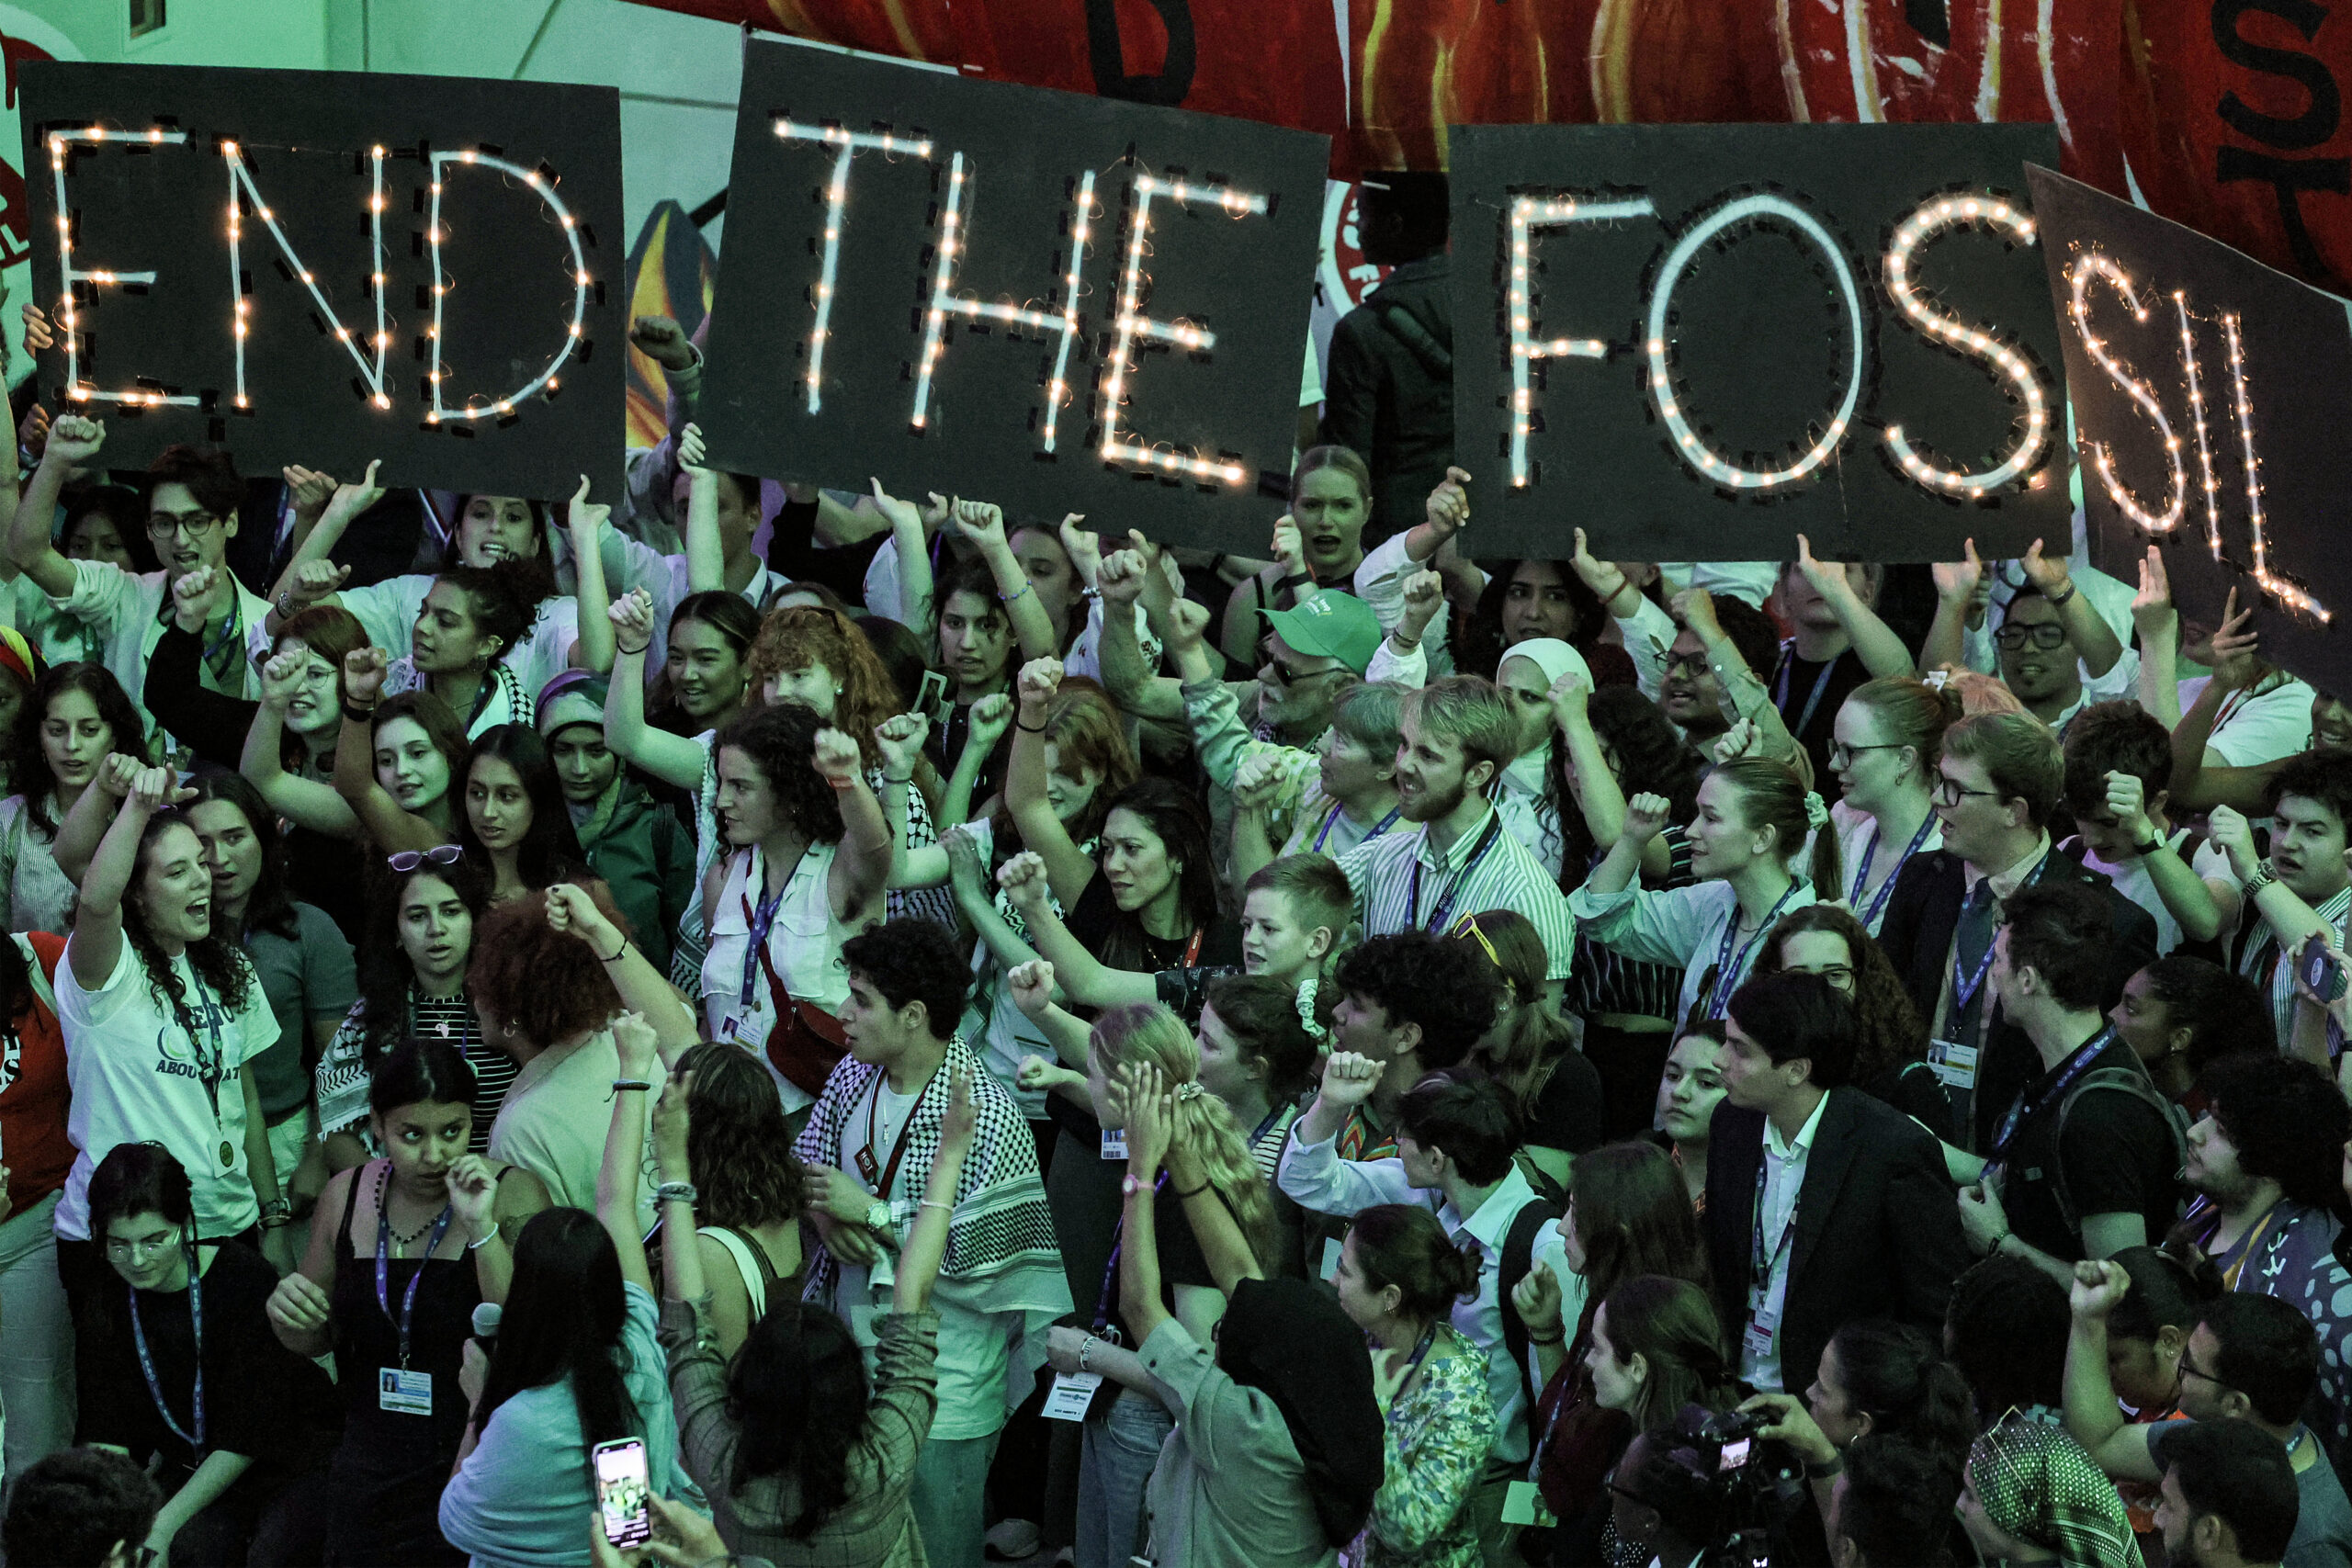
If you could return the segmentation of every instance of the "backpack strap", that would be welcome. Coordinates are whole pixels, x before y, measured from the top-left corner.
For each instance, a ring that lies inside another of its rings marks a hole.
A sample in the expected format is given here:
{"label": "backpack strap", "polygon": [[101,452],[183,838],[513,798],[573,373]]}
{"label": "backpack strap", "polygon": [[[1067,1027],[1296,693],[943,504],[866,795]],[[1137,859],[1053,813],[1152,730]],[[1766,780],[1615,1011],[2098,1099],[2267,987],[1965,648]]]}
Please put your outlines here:
{"label": "backpack strap", "polygon": [[1532,1412],[1537,1391],[1528,1369],[1530,1342],[1527,1330],[1511,1303],[1511,1294],[1532,1270],[1534,1242],[1544,1224],[1561,1218],[1561,1209],[1542,1198],[1534,1198],[1522,1206],[1514,1216],[1501,1249],[1498,1284],[1498,1300],[1504,1338]]}
{"label": "backpack strap", "polygon": [[2160,1093],[2145,1067],[2135,1060],[2131,1065],[2102,1067],[2088,1073],[2072,1086],[2061,1102],[2052,1147],[2052,1174],[2053,1192],[2067,1227],[2079,1235],[2082,1218],[2066,1182],[2062,1144],[2071,1111],[2085,1094],[2103,1090],[2127,1094],[2154,1111],[2162,1119],[2170,1136],[2176,1163],[2186,1160],[2188,1120],[2186,1111]]}

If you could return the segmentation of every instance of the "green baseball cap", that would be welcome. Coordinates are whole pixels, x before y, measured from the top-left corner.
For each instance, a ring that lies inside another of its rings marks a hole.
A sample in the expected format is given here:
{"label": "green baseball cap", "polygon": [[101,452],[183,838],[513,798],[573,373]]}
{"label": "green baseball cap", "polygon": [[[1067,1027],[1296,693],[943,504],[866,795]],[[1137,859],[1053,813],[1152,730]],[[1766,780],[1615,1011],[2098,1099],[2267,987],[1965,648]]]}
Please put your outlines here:
{"label": "green baseball cap", "polygon": [[1293,610],[1261,612],[1283,639],[1300,653],[1335,659],[1360,676],[1363,675],[1385,634],[1374,611],[1360,599],[1346,593],[1324,591]]}

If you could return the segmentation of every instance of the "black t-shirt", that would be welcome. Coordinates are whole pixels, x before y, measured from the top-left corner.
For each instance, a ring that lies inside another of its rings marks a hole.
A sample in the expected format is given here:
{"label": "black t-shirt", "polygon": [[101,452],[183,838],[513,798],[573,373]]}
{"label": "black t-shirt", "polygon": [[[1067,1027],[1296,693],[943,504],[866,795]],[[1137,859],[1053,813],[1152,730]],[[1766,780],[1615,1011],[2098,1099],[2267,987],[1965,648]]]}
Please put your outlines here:
{"label": "black t-shirt", "polygon": [[1784,645],[1778,669],[1769,674],[1773,702],[1792,735],[1809,753],[1816,781],[1833,778],[1829,761],[1835,717],[1847,696],[1871,678],[1860,656],[1849,648],[1825,664],[1798,659],[1792,642]]}
{"label": "black t-shirt", "polygon": [[1524,1143],[1581,1155],[1603,1142],[1602,1087],[1598,1069],[1579,1050],[1563,1046],[1557,1063],[1529,1110],[1523,1138]]}
{"label": "black t-shirt", "polygon": [[[1122,1230],[1125,1160],[1101,1158],[1102,1131],[1093,1115],[1057,1094],[1046,1097],[1049,1114],[1059,1129],[1060,1142],[1047,1175],[1049,1201],[1078,1318],[1082,1326],[1093,1326],[1100,1306],[1131,1348],[1138,1345],[1119,1314],[1120,1281],[1110,1271],[1112,1255]],[[1155,1231],[1165,1308],[1173,1313],[1175,1285],[1216,1287],[1171,1181],[1162,1180],[1155,1207]]]}
{"label": "black t-shirt", "polygon": [[[2055,1176],[2061,1167],[2076,1216],[2118,1213],[2142,1213],[2150,1245],[2161,1241],[2177,1217],[2178,1154],[2166,1119],[2155,1107],[2121,1089],[2093,1089],[2079,1095],[2061,1129],[2059,1113],[2069,1091],[2050,1092],[2078,1058],[2074,1056],[2030,1082],[2023,1097],[2028,1110],[2007,1150],[2002,1201],[2010,1229],[2024,1241],[2063,1261],[2084,1257],[2081,1235],[2068,1226],[2057,1197]],[[2103,1031],[2104,1043],[2081,1075],[2112,1066],[2141,1070],[2129,1044]]]}
{"label": "black t-shirt", "polygon": [[1201,933],[1199,953],[1191,954],[1192,933],[1174,938],[1158,938],[1144,931],[1135,916],[1120,911],[1107,880],[1098,872],[1089,882],[1064,922],[1089,952],[1107,964],[1113,961],[1104,955],[1114,934],[1123,932],[1128,945],[1139,942],[1144,962],[1112,965],[1151,972],[1192,966],[1238,966],[1242,959],[1238,923],[1221,916],[1213,919]]}

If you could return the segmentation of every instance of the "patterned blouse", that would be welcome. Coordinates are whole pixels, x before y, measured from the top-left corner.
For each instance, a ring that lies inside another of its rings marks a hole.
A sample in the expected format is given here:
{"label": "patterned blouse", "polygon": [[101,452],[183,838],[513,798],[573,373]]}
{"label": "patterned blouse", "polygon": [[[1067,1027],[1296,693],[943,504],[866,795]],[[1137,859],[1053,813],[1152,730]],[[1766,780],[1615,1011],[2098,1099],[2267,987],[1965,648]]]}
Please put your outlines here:
{"label": "patterned blouse", "polygon": [[1487,1384],[1486,1355],[1449,1324],[1438,1324],[1430,1350],[1411,1387],[1385,1410],[1385,1473],[1366,1527],[1346,1555],[1351,1568],[1478,1568],[1481,1560],[1475,1524],[1464,1506],[1484,1468],[1498,1429]]}

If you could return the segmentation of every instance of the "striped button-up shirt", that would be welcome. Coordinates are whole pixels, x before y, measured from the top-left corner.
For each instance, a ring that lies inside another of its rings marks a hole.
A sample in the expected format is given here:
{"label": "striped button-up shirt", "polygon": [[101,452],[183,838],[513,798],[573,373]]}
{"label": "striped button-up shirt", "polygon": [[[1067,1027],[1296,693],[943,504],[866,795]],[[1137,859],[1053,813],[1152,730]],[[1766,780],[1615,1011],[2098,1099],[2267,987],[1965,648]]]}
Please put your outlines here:
{"label": "striped button-up shirt", "polygon": [[1338,858],[1354,891],[1356,913],[1366,937],[1430,929],[1441,935],[1463,916],[1506,908],[1528,919],[1543,940],[1548,955],[1547,978],[1563,980],[1570,972],[1577,927],[1565,897],[1534,853],[1507,832],[1487,833],[1494,819],[1491,806],[1487,814],[1460,834],[1442,855],[1430,846],[1426,823],[1407,830],[1403,824]]}

